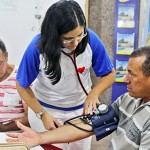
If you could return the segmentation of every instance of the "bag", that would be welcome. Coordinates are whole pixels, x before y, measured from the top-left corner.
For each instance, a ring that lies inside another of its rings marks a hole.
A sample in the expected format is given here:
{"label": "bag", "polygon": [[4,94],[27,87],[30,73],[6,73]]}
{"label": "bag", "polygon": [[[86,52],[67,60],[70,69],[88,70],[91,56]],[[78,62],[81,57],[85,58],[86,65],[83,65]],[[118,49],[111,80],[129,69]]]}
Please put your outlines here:
{"label": "bag", "polygon": [[0,143],[0,150],[30,150],[30,148],[23,143]]}
{"label": "bag", "polygon": [[106,113],[96,116],[98,115],[94,116],[93,116],[92,120],[91,118],[93,131],[95,133],[96,137],[96,139],[97,141],[105,137],[110,134],[115,130],[117,129],[118,124],[119,120],[118,116],[115,111],[112,107],[113,106],[108,106],[108,111]]}

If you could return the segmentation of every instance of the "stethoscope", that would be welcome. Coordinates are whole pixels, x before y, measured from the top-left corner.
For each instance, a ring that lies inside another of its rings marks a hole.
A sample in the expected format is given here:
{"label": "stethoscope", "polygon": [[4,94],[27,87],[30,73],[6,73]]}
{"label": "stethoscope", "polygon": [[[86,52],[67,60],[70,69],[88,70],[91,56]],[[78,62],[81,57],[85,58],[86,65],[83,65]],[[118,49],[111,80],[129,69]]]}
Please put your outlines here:
{"label": "stethoscope", "polygon": [[[75,52],[67,53],[62,50],[61,51],[62,53],[70,58],[74,66],[77,76],[79,82],[83,90],[87,97],[88,94],[86,90],[83,85],[78,72],[77,67],[76,60],[76,56]],[[69,124],[73,126],[74,126],[74,127],[87,132],[93,132],[93,130],[87,130],[80,127],[79,127],[71,122],[72,121],[76,119],[80,119],[86,123],[87,124],[91,126],[91,124],[86,121],[87,120],[83,118],[87,117],[86,118],[90,115],[81,115],[74,117],[65,121],[64,124]],[[73,54],[73,58],[72,56]]]}
{"label": "stethoscope", "polygon": [[[93,111],[94,115],[91,116],[90,114],[83,115],[83,114],[72,118],[65,121],[64,124],[69,124],[73,126],[74,126],[74,127],[87,132],[93,132],[93,128],[92,130],[88,130],[80,127],[75,124],[72,123],[73,120],[80,119],[85,123],[90,126],[92,126],[91,122],[92,116],[96,115],[96,116],[101,114],[105,114],[108,110],[108,109],[107,105],[103,104],[101,104],[97,109]],[[61,51],[62,53],[70,58],[74,66],[77,76],[79,82],[82,88],[86,95],[88,95],[87,91],[86,90],[83,85],[78,72],[77,67],[76,60],[76,56],[75,52],[67,53],[62,50]],[[73,53],[73,58],[72,56]]]}
{"label": "stethoscope", "polygon": [[[67,53],[62,50],[61,51],[62,53],[70,58],[74,66],[78,80],[85,94],[88,95],[88,94],[82,83],[82,82],[77,69],[76,59],[76,55],[74,51],[71,53]],[[73,53],[73,57],[71,56]]]}

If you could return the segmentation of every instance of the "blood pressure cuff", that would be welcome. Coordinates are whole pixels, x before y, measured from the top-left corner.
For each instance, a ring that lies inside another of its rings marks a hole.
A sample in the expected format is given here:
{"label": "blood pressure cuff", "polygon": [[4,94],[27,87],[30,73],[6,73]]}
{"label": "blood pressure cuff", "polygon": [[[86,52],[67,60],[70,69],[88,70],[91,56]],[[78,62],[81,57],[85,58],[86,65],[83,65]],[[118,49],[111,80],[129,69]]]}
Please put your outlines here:
{"label": "blood pressure cuff", "polygon": [[91,122],[92,120],[92,127],[94,132],[96,136],[96,139],[97,141],[112,133],[115,129],[116,130],[119,120],[119,119],[116,113],[112,107],[113,106],[108,106],[108,111],[104,114],[102,114],[93,118],[92,118]]}

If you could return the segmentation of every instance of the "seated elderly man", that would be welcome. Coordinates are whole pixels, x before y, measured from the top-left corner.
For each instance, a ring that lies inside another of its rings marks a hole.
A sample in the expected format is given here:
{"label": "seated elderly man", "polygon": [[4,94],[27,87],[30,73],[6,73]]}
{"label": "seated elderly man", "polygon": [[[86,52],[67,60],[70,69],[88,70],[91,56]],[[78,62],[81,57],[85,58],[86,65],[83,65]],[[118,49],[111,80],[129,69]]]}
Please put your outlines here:
{"label": "seated elderly man", "polygon": [[[128,92],[119,97],[112,105],[113,110],[116,112],[118,119],[118,125],[112,135],[112,139],[109,148],[111,150],[149,150],[150,148],[149,139],[150,141],[150,46],[146,46],[148,47],[143,47],[136,50],[131,54],[128,64],[127,69],[128,72],[126,76],[125,81],[127,84],[127,88]],[[8,133],[7,135],[15,139],[10,138],[6,140],[9,142],[24,142],[31,147],[37,145],[47,143],[56,143],[71,142],[85,138],[94,134],[98,137],[101,133],[100,130],[95,130],[95,128],[98,128],[102,125],[99,124],[101,117],[98,120],[95,127],[95,125],[90,126],[84,122],[79,120],[75,120],[77,121],[71,123],[81,128],[91,130],[93,126],[93,132],[89,132],[81,130],[71,125],[65,125],[58,128],[54,130],[41,133],[36,132],[29,128],[24,126],[19,122],[17,122],[18,127],[25,131],[22,133]],[[110,112],[108,111],[106,114]]]}
{"label": "seated elderly man", "polygon": [[15,121],[18,120],[25,125],[29,125],[28,122],[27,111],[27,107],[19,95],[16,89],[16,81],[17,67],[14,65],[8,64],[8,53],[6,49],[5,45],[1,39],[0,42],[0,132],[9,131],[19,130],[19,129],[16,124]]}

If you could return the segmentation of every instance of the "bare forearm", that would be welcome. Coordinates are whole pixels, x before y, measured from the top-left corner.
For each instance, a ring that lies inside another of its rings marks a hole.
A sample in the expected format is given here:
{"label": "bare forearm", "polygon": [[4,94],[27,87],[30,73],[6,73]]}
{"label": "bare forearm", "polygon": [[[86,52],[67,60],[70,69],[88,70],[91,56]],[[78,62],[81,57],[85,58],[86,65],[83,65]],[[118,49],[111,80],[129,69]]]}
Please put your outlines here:
{"label": "bare forearm", "polygon": [[[15,121],[10,121],[12,122],[8,122],[0,123],[0,132],[10,131],[14,131],[19,130],[21,129],[17,126]],[[26,116],[23,117],[16,120],[20,121],[23,125],[25,125],[29,127],[28,117]]]}
{"label": "bare forearm", "polygon": [[111,73],[106,76],[100,78],[98,82],[95,86],[91,91],[92,92],[88,93],[96,96],[101,96],[105,90],[107,90],[113,83],[115,79],[116,73],[115,75],[115,70],[113,69]]}
{"label": "bare forearm", "polygon": [[0,126],[0,132],[13,131],[20,130],[17,126],[15,122],[16,121],[11,121],[11,122],[4,124],[6,123],[1,123]]}
{"label": "bare forearm", "polygon": [[[86,138],[94,134],[92,133],[94,132],[89,132],[83,131],[74,127],[70,125],[64,125],[66,126],[62,126],[54,130],[46,132],[40,133],[39,132],[40,143],[38,144],[43,144],[50,143],[48,144],[61,143],[67,143],[83,139],[84,138]],[[91,126],[81,123],[77,125],[85,129],[92,130]]]}

